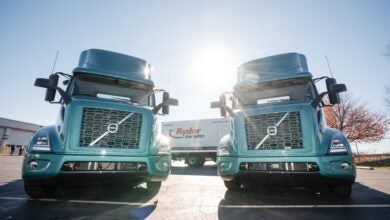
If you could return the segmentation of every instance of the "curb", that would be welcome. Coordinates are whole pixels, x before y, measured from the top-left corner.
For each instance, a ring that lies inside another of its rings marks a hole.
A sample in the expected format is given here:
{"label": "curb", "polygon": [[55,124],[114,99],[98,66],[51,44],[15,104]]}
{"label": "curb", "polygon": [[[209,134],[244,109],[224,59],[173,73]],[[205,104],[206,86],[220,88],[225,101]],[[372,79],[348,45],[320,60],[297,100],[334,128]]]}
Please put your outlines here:
{"label": "curb", "polygon": [[356,166],[357,169],[372,170],[374,170],[374,168],[373,167],[365,166]]}

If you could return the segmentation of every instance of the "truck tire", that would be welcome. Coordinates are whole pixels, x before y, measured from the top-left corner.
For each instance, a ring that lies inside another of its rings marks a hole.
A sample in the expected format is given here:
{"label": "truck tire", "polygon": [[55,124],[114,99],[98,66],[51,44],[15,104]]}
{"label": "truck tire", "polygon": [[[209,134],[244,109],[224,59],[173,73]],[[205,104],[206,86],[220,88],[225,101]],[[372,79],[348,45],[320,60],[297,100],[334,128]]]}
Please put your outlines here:
{"label": "truck tire", "polygon": [[348,185],[344,186],[335,186],[331,187],[331,191],[333,195],[340,197],[342,197],[347,198],[345,197],[350,197],[352,189],[352,185]]}
{"label": "truck tire", "polygon": [[158,193],[161,187],[161,181],[157,182],[148,182],[146,183],[148,192],[152,194],[153,194],[153,195]]}
{"label": "truck tire", "polygon": [[230,190],[235,191],[239,191],[241,188],[241,183],[237,182],[229,181],[224,181],[224,183],[227,189]]}
{"label": "truck tire", "polygon": [[199,158],[200,160],[199,156],[195,155],[191,155],[187,157],[187,164],[191,167],[198,167],[199,165]]}
{"label": "truck tire", "polygon": [[202,167],[205,163],[205,158],[204,157],[200,157],[198,163],[198,167]]}
{"label": "truck tire", "polygon": [[43,198],[47,196],[46,191],[42,188],[44,187],[36,186],[32,186],[24,184],[24,189],[27,195],[32,198],[36,199]]}

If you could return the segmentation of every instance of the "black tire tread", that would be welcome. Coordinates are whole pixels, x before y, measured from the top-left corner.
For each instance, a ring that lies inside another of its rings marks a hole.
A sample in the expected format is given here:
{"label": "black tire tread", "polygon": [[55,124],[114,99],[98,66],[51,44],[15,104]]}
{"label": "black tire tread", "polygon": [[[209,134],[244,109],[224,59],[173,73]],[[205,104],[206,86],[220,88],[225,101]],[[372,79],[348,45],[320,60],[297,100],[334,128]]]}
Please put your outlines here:
{"label": "black tire tread", "polygon": [[241,183],[237,182],[229,181],[224,181],[224,183],[227,189],[235,191],[237,191],[241,190]]}

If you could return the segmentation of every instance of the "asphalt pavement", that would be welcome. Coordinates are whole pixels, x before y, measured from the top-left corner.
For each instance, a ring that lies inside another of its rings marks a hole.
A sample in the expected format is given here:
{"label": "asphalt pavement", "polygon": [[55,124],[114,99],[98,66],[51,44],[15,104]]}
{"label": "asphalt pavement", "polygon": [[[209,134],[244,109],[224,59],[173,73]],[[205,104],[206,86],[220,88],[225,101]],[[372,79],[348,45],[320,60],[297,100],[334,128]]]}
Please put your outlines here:
{"label": "asphalt pavement", "polygon": [[388,219],[390,215],[390,170],[358,170],[357,182],[353,186],[352,196],[348,198],[337,198],[325,190],[319,190],[299,188],[254,188],[237,192],[227,190],[222,181],[217,175],[215,162],[207,162],[204,168],[194,168],[188,167],[182,162],[175,162],[170,177],[165,181],[157,194],[150,194],[143,185],[131,189],[105,188],[97,188],[70,189],[50,198],[37,200],[31,199],[24,193],[20,172],[22,157],[16,156],[0,156],[0,219],[125,219],[284,219],[311,219]]}

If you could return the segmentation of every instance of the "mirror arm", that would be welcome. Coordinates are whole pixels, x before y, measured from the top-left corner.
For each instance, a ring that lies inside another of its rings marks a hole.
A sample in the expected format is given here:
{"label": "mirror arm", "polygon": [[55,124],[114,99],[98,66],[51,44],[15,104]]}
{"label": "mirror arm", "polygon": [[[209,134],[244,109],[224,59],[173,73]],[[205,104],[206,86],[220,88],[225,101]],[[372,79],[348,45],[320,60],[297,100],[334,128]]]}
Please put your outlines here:
{"label": "mirror arm", "polygon": [[230,107],[226,106],[225,105],[226,110],[232,118],[233,116],[234,118],[234,113],[232,109]]}
{"label": "mirror arm", "polygon": [[68,79],[71,79],[72,77],[72,75],[70,74],[65,73],[61,72],[56,72],[55,74],[63,76]]}
{"label": "mirror arm", "polygon": [[322,93],[314,100],[313,100],[311,104],[313,108],[316,108],[322,100],[325,95],[329,93],[328,92],[324,92]]}
{"label": "mirror arm", "polygon": [[59,93],[64,101],[65,104],[67,104],[71,101],[71,97],[62,89],[58,87],[55,87],[55,88]]}
{"label": "mirror arm", "polygon": [[159,110],[163,107],[164,103],[162,103],[158,104],[158,105],[154,107],[152,111],[153,111],[153,114],[157,114]]}

